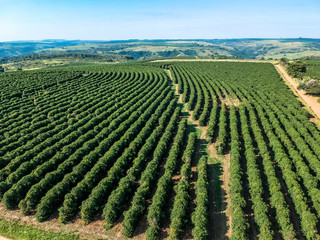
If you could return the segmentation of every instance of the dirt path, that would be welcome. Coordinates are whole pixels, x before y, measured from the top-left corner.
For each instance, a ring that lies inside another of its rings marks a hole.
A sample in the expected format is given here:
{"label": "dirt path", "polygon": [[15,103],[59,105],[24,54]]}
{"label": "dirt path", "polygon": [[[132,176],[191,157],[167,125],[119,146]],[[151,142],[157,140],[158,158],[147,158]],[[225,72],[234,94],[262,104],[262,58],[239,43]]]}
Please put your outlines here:
{"label": "dirt path", "polygon": [[[232,234],[231,224],[232,218],[231,204],[230,191],[230,153],[223,156],[217,155],[215,145],[214,143],[208,145],[208,149],[210,154],[210,158],[214,159],[215,163],[211,163],[212,167],[210,172],[210,165],[208,166],[209,172],[209,177],[211,180],[209,184],[211,191],[216,191],[209,197],[209,201],[211,205],[209,214],[210,218],[210,222],[214,225],[214,230],[210,239],[220,240],[225,239],[229,239]],[[219,200],[211,197],[217,194],[217,191],[220,191],[220,203],[218,202]],[[221,189],[217,189],[217,180],[221,186],[218,186]]]}
{"label": "dirt path", "polygon": [[10,239],[0,236],[0,240],[10,240]]}
{"label": "dirt path", "polygon": [[248,62],[265,63],[270,63],[274,64],[278,62],[279,61],[271,60],[257,60],[251,59],[253,60],[247,59],[166,59],[162,60],[155,60],[150,62]]}
{"label": "dirt path", "polygon": [[171,71],[167,69],[166,71],[169,75],[169,77],[172,81],[173,80]]}
{"label": "dirt path", "polygon": [[[201,132],[199,143],[201,145],[207,145],[206,151],[209,153],[209,157],[214,160],[208,162],[209,190],[209,200],[210,204],[209,211],[209,239],[219,240],[224,239],[230,238],[231,234],[231,227],[227,228],[231,225],[231,218],[230,197],[229,193],[230,189],[230,174],[229,170],[230,164],[230,155],[218,156],[215,147],[215,143],[206,143],[210,141],[206,136],[207,130],[207,126],[199,126],[199,120],[192,120],[193,111],[190,111],[185,108],[184,109],[188,114],[188,121],[197,129]],[[178,103],[182,104],[182,94],[178,94],[178,84],[173,84],[175,88],[175,93],[178,97]],[[215,191],[221,190],[220,199],[216,199],[216,193]],[[197,156],[198,160],[200,158],[203,150],[197,150],[199,156]],[[168,74],[172,81],[172,75],[170,70],[165,70]],[[188,229],[186,239],[192,239]],[[221,185],[219,190],[217,190],[217,181],[219,181]],[[193,171],[195,171],[195,167],[193,167]]]}
{"label": "dirt path", "polygon": [[302,90],[300,90],[298,89],[298,85],[285,71],[281,65],[277,64],[278,65],[275,65],[277,70],[278,70],[283,78],[289,85],[295,94],[300,97],[300,98],[305,106],[309,108],[312,113],[319,119],[320,119],[320,103],[318,102],[318,98],[307,94]]}

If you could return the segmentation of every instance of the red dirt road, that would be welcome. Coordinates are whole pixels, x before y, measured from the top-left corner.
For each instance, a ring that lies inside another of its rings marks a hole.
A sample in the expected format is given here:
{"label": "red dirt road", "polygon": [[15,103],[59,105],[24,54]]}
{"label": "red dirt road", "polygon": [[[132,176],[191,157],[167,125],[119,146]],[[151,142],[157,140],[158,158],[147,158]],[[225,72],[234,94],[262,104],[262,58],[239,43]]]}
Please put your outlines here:
{"label": "red dirt road", "polygon": [[299,96],[304,102],[307,107],[309,107],[315,116],[316,117],[320,119],[320,103],[318,102],[318,98],[307,94],[302,90],[300,90],[298,89],[298,85],[285,71],[281,65],[277,64],[276,67],[279,71],[286,82],[291,85],[294,89],[295,94]]}

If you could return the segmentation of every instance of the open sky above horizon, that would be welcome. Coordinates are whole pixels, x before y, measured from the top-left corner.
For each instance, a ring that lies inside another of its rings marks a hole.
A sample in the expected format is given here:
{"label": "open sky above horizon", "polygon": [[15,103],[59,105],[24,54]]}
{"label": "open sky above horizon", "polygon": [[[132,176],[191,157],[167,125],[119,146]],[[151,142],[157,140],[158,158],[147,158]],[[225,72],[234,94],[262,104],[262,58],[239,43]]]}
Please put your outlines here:
{"label": "open sky above horizon", "polygon": [[58,39],[105,40],[148,39],[205,39],[228,38],[296,38],[300,37],[311,38],[320,38],[320,0],[272,0],[264,1],[242,0],[200,0],[196,1],[184,0],[163,0],[159,1],[133,0],[120,0],[116,1],[104,0],[88,1],[90,0],[0,0],[0,41]]}

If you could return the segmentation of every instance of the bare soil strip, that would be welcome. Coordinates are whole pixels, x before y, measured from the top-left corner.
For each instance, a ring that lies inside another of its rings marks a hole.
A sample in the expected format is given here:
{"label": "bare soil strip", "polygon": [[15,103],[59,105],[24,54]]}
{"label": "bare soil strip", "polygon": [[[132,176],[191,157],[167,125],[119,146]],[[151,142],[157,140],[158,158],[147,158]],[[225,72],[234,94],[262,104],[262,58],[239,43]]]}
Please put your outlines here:
{"label": "bare soil strip", "polygon": [[162,60],[155,60],[150,62],[248,62],[265,63],[273,63],[273,64],[277,63],[277,61],[263,60],[257,60],[251,59],[253,60],[245,59],[166,59]]}
{"label": "bare soil strip", "polygon": [[[215,143],[211,143],[207,145],[207,151],[210,158],[215,160],[208,162],[208,171],[210,192],[209,200],[210,204],[209,213],[209,239],[219,240],[223,239],[227,239],[231,237],[231,220],[232,216],[230,204],[230,194],[229,196],[230,188],[230,170],[229,172],[230,164],[230,153],[223,156],[218,156],[215,147]],[[207,130],[206,126],[201,127],[197,120],[193,120],[192,117],[193,111],[188,111],[185,107],[185,110],[188,114],[188,121],[197,129],[201,131],[200,140],[200,145],[201,145],[210,141],[206,136]],[[221,185],[221,191],[222,191],[220,200],[215,199],[215,187],[217,178],[220,179]],[[178,84],[173,84],[175,87],[175,94],[179,97],[178,103],[182,103],[182,94],[178,94]],[[201,149],[197,148],[197,159],[201,157]],[[185,236],[186,240],[190,238],[190,229],[187,229],[187,236]],[[166,71],[172,81],[172,76],[170,70],[166,70]],[[217,203],[217,201],[221,201],[221,206]],[[220,175],[219,170],[220,166],[222,167]],[[195,167],[193,167],[193,171],[195,171]]]}
{"label": "bare soil strip", "polygon": [[[208,167],[209,171],[209,177],[210,181],[209,185],[212,192],[216,185],[217,184],[212,182],[217,178],[219,178],[221,185],[221,206],[219,210],[219,204],[216,199],[212,199],[214,192],[209,197],[210,204],[211,204],[209,213],[210,217],[210,222],[214,225],[209,227],[214,231],[210,239],[229,239],[232,234],[231,224],[232,218],[231,203],[230,194],[230,153],[223,156],[218,156],[216,152],[215,144],[208,144],[208,150],[211,158],[216,159],[219,163],[214,164],[210,163]],[[211,172],[210,169],[214,169]]]}
{"label": "bare soil strip", "polygon": [[319,119],[320,117],[320,103],[318,102],[318,98],[307,94],[302,90],[299,90],[298,87],[298,83],[295,82],[286,72],[281,65],[277,64],[278,65],[275,65],[277,70],[293,91],[300,99],[304,105],[308,107],[313,114]]}
{"label": "bare soil strip", "polygon": [[10,240],[10,239],[0,236],[0,240]]}

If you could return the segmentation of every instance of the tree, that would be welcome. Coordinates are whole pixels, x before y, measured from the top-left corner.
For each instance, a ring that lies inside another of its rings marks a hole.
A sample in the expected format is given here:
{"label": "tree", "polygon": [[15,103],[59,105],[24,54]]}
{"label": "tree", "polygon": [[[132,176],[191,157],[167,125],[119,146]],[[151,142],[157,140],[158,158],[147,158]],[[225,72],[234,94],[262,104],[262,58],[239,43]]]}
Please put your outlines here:
{"label": "tree", "polygon": [[280,64],[285,66],[289,64],[289,59],[288,59],[284,57],[280,59]]}
{"label": "tree", "polygon": [[298,87],[298,89],[302,89],[311,94],[320,94],[320,81],[313,79],[308,80],[310,81],[300,83]]}
{"label": "tree", "polygon": [[289,64],[288,68],[287,69],[289,74],[293,76],[294,77],[299,77],[301,74],[302,73],[306,72],[306,63],[301,61],[296,61],[294,62]]}

